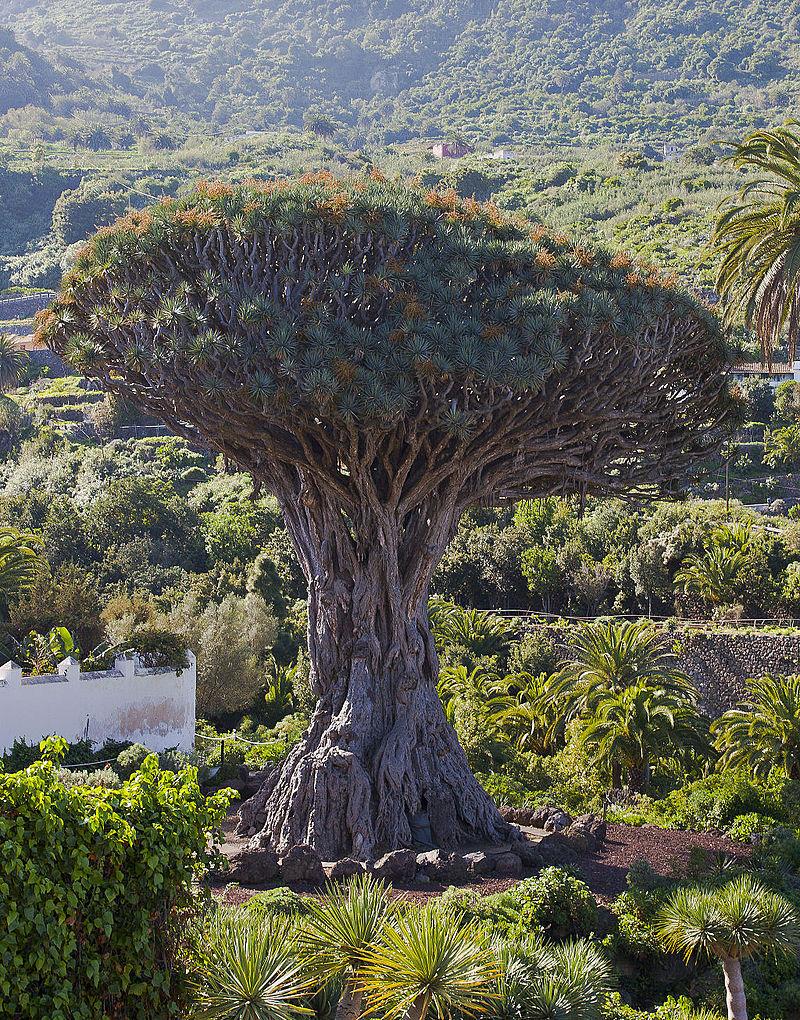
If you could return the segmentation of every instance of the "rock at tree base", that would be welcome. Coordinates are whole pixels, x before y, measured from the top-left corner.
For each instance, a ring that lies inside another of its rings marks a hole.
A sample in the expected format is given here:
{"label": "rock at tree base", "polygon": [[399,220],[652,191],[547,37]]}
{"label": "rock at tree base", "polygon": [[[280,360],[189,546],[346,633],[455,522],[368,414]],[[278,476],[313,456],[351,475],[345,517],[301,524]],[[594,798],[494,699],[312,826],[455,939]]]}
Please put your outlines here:
{"label": "rock at tree base", "polygon": [[514,852],[509,851],[496,856],[494,873],[497,878],[518,878],[522,876],[523,870],[522,859]]}
{"label": "rock at tree base", "polygon": [[389,853],[378,859],[372,867],[372,872],[376,878],[382,879],[392,884],[399,883],[404,884],[414,880],[417,868],[417,854],[411,849],[401,849]]}
{"label": "rock at tree base", "polygon": [[551,805],[537,808],[511,808],[507,807],[501,808],[501,816],[507,821],[526,826],[543,829],[550,832],[559,831],[567,828],[572,822],[572,817],[566,812],[556,806]]}
{"label": "rock at tree base", "polygon": [[482,851],[476,851],[464,855],[464,861],[466,865],[468,876],[472,878],[482,876],[493,872],[495,865],[495,857]]}
{"label": "rock at tree base", "polygon": [[356,876],[365,872],[366,870],[365,864],[352,858],[346,858],[342,860],[334,862],[328,869],[328,876],[331,881],[343,881]]}
{"label": "rock at tree base", "polygon": [[598,816],[591,814],[585,814],[577,817],[563,833],[576,849],[590,851],[597,850],[606,837],[606,823]]}
{"label": "rock at tree base", "polygon": [[244,884],[260,884],[272,881],[278,877],[280,870],[277,854],[270,850],[245,847],[240,850],[230,858],[230,869],[228,876],[231,880]]}
{"label": "rock at tree base", "polygon": [[302,883],[319,886],[324,884],[326,878],[320,856],[309,845],[299,844],[290,848],[280,861],[280,873],[284,881],[288,883]]}
{"label": "rock at tree base", "polygon": [[468,877],[467,864],[462,856],[439,849],[435,849],[416,855],[417,868],[432,881],[444,884],[457,884],[465,882]]}

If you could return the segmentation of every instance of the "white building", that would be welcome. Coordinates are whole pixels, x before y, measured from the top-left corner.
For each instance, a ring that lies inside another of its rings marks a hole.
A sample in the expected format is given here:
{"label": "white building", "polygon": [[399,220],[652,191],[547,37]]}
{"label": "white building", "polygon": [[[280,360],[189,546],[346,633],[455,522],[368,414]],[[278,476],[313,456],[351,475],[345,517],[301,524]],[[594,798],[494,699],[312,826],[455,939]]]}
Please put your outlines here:
{"label": "white building", "polygon": [[23,676],[22,668],[12,661],[0,666],[0,753],[11,748],[17,738],[36,744],[46,736],[59,735],[71,742],[86,738],[101,746],[107,739],[142,743],[154,752],[176,747],[187,752],[193,748],[195,728],[196,661],[192,652],[187,652],[188,667],[142,668],[136,656],[118,656],[111,671],[81,672],[79,663],[72,656],[63,660],[54,675]]}
{"label": "white building", "polygon": [[768,381],[774,391],[781,383],[788,381],[800,382],[800,359],[792,362],[773,363],[771,368],[760,362],[740,363],[734,366],[732,374],[735,381],[740,382],[750,378],[758,378]]}

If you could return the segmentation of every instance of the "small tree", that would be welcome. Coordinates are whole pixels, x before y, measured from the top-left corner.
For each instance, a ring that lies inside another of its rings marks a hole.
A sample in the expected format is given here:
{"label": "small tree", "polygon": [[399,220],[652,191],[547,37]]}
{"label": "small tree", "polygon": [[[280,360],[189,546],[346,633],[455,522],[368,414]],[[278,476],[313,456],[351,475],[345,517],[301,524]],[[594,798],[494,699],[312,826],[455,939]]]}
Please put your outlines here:
{"label": "small tree", "polygon": [[374,176],[342,180],[321,173],[292,181],[201,185],[190,195],[129,216],[94,236],[65,277],[61,297],[40,320],[40,335],[79,369],[161,417],[176,433],[208,442],[276,495],[309,587],[309,648],[317,707],[305,737],[269,782],[266,831],[278,848],[309,841],[327,858],[405,845],[430,828],[438,844],[500,839],[508,828],[473,776],[436,695],[437,656],[426,615],[430,578],[465,509],[481,501],[573,491],[614,492],[684,479],[688,467],[717,448],[735,413],[725,377],[727,350],[711,315],[626,257],[592,250],[449,193],[429,192]]}
{"label": "small tree", "polygon": [[363,994],[358,984],[359,971],[371,949],[380,939],[391,915],[390,888],[368,875],[355,877],[344,889],[331,884],[322,900],[310,900],[310,913],[301,932],[301,945],[313,958],[315,971],[327,980],[341,978],[342,988],[334,1020],[358,1020],[363,1014]]}
{"label": "small tree", "polygon": [[744,875],[717,889],[682,889],[675,894],[657,919],[658,930],[669,951],[685,953],[687,960],[695,956],[706,956],[720,961],[724,972],[729,1020],[747,1020],[747,1006],[741,967],[742,961],[763,954],[783,954],[795,952],[800,941],[800,924],[789,902],[781,896],[770,891],[750,876]]}

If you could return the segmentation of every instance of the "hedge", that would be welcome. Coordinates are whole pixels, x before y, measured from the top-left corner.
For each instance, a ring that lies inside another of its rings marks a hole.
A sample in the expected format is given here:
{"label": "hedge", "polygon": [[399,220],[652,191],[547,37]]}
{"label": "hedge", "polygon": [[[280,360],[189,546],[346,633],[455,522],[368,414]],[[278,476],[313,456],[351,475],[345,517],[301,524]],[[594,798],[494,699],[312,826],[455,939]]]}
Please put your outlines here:
{"label": "hedge", "polygon": [[157,1020],[178,1014],[183,974],[174,959],[171,918],[192,903],[192,880],[217,858],[210,838],[219,828],[228,800],[228,793],[205,799],[200,792],[195,768],[187,768],[178,774],[159,771],[156,756],[148,756],[140,771],[117,789],[63,785],[57,766],[67,747],[62,739],[43,742],[44,759],[15,774],[5,774],[0,764],[0,901],[4,917],[0,930],[0,1016],[24,1017],[28,1020]]}

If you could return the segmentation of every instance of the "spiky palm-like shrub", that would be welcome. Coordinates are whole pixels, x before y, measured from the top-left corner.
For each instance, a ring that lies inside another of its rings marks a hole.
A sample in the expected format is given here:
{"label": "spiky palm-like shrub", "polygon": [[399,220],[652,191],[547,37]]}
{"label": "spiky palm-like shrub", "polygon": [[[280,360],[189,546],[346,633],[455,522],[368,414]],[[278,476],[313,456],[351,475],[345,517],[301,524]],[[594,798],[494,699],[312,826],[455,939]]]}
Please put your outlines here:
{"label": "spiky palm-like shrub", "polygon": [[386,1020],[425,1020],[429,1017],[445,1018],[457,1015],[466,1018],[481,1016],[491,1012],[492,1002],[496,995],[491,986],[500,971],[496,959],[477,926],[461,924],[452,912],[434,906],[399,914],[385,930],[382,938],[367,953],[360,971],[360,984],[368,1009]]}
{"label": "spiky palm-like shrub", "polygon": [[28,355],[17,347],[14,342],[7,334],[0,332],[0,392],[13,389],[19,385],[28,364]]}
{"label": "spiky palm-like shrub", "polygon": [[465,509],[485,499],[566,492],[608,492],[669,483],[718,446],[737,412],[726,383],[727,349],[712,315],[646,268],[603,250],[595,251],[472,201],[371,175],[343,180],[319,173],[288,181],[200,185],[188,195],[130,215],[96,235],[75,260],[56,303],[39,319],[40,336],[87,374],[161,418],[179,434],[203,438],[276,495],[309,586],[309,648],[317,706],[307,733],[283,764],[266,805],[265,833],[279,849],[310,842],[327,859],[409,844],[420,814],[440,845],[503,838],[507,826],[473,776],[436,695],[437,658],[426,612],[431,576]]}
{"label": "spiky palm-like shrub", "polygon": [[746,680],[746,695],[740,707],[727,711],[710,725],[715,745],[722,755],[721,764],[732,767],[742,766],[758,777],[766,777],[774,768],[782,768],[790,779],[800,779],[800,675],[784,677],[767,676]]}
{"label": "spiky palm-like shrub", "polygon": [[769,890],[752,876],[742,875],[719,889],[687,888],[677,891],[656,920],[659,934],[670,951],[683,953],[687,960],[698,955],[720,960],[724,972],[729,1020],[747,1020],[747,1007],[741,967],[742,961],[760,955],[796,952],[800,941],[800,923],[790,903],[783,897]]}
{"label": "spiky palm-like shrub", "polygon": [[314,971],[327,980],[338,979],[342,981],[342,989],[336,1011],[336,1020],[358,1020],[363,1011],[363,994],[357,983],[357,976],[372,946],[379,941],[391,916],[389,889],[382,883],[365,874],[357,877],[344,886],[329,885],[321,899],[312,901],[300,935],[301,946],[312,956]]}
{"label": "spiky palm-like shrub", "polygon": [[190,983],[193,1005],[191,1016],[197,1020],[295,1020],[299,1017],[314,1015],[305,1002],[314,989],[314,983],[302,961],[295,931],[290,921],[272,918],[266,921],[239,910],[219,909],[209,923],[203,925],[195,932],[194,945],[195,961]]}
{"label": "spiky palm-like shrub", "polygon": [[600,951],[586,940],[550,945],[538,937],[531,937],[518,944],[499,940],[491,944],[501,970],[494,989],[498,999],[493,1007],[493,1015],[500,1020],[596,1020],[602,1015],[604,999],[613,986],[611,967]]}

